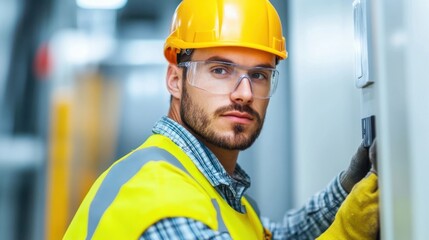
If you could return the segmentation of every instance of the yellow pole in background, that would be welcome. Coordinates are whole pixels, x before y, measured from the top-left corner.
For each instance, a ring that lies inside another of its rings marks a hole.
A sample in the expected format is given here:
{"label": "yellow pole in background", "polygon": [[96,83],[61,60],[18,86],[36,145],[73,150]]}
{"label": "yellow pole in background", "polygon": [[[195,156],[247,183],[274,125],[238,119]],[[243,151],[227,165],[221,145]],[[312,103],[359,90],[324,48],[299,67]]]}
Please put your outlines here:
{"label": "yellow pole in background", "polygon": [[76,74],[72,85],[54,89],[53,93],[51,113],[49,155],[47,175],[46,218],[46,240],[57,240],[62,238],[74,214],[97,176],[109,166],[113,160],[117,137],[119,102],[118,86],[110,81],[105,81],[100,74],[89,71],[81,74]]}
{"label": "yellow pole in background", "polygon": [[56,240],[61,239],[65,231],[69,216],[69,207],[70,192],[69,183],[70,167],[72,148],[71,118],[73,107],[72,101],[70,94],[62,92],[56,92],[53,97],[51,112],[49,155],[47,177],[46,216],[46,227],[45,231],[47,240]]}

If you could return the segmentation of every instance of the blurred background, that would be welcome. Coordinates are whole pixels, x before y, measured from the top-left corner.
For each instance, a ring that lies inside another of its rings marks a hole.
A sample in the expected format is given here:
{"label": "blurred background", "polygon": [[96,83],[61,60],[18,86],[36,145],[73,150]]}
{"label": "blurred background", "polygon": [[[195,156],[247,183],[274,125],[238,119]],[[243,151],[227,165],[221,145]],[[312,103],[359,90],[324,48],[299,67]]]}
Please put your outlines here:
{"label": "blurred background", "polygon": [[[172,15],[180,0],[118,0],[108,1],[62,0],[0,0],[0,238],[6,240],[37,239],[61,239],[73,215],[92,183],[111,163],[139,145],[150,135],[153,124],[166,113],[169,105],[169,95],[165,87],[166,61],[163,56],[163,43],[168,34]],[[278,66],[280,81],[277,92],[271,100],[263,132],[255,145],[240,155],[239,164],[252,176],[252,185],[249,192],[259,203],[263,215],[279,221],[286,210],[302,205],[312,195],[323,188],[346,167],[361,141],[361,117],[362,91],[355,87],[355,56],[353,12],[352,1],[336,0],[313,1],[307,0],[272,0],[282,19],[289,57]],[[378,32],[373,36],[377,82],[377,116],[382,127],[378,128],[382,187],[382,218],[384,239],[429,239],[429,232],[423,225],[429,214],[427,203],[429,192],[424,184],[427,179],[429,130],[427,124],[429,116],[428,81],[428,31],[415,26],[429,22],[425,13],[429,8],[427,1],[415,0],[406,9],[404,1],[397,0],[389,6],[387,1],[374,2],[374,23]]]}

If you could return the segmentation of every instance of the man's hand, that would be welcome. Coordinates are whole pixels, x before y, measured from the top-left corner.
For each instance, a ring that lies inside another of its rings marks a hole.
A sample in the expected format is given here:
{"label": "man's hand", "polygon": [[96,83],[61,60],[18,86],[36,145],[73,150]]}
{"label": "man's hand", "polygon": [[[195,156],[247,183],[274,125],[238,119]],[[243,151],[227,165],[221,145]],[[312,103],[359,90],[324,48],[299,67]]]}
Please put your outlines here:
{"label": "man's hand", "polygon": [[369,240],[378,238],[379,230],[379,203],[378,205],[379,195],[377,179],[377,174],[371,173],[357,184],[343,203],[339,209],[332,224],[317,240]]}
{"label": "man's hand", "polygon": [[375,138],[369,150],[369,158],[372,165],[371,170],[371,172],[375,172],[373,173],[378,174],[377,154],[376,142],[376,140]]}
{"label": "man's hand", "polygon": [[[349,193],[352,189],[354,185],[367,175],[371,167],[371,164],[368,152],[368,150],[361,144],[358,148],[355,154],[352,158],[349,165],[348,169],[343,172],[340,179],[342,187]],[[375,152],[375,147],[374,150]]]}
{"label": "man's hand", "polygon": [[[368,240],[379,238],[379,196],[377,170],[377,158],[376,139],[368,150],[361,145],[352,159],[348,169],[342,174],[341,183],[347,192],[352,190],[339,209],[332,225],[316,240],[355,240],[359,240],[363,239]],[[369,169],[370,173],[368,174]]]}

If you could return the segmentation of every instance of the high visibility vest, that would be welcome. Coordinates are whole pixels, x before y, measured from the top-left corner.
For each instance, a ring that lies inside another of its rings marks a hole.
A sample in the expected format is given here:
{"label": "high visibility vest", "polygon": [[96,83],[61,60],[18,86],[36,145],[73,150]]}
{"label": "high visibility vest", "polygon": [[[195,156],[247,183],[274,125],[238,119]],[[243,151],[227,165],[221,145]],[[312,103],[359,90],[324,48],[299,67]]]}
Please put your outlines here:
{"label": "high visibility vest", "polygon": [[203,223],[213,230],[229,233],[233,239],[249,240],[254,239],[270,239],[270,233],[264,229],[255,211],[246,199],[242,197],[242,205],[246,208],[246,213],[239,213],[231,207],[211,185],[186,154],[174,143],[167,137],[160,135],[153,135],[137,149],[117,161],[97,179],[86,196],[73,219],[63,239],[71,240],[86,239],[138,239],[146,229],[160,220],[167,218],[182,217],[194,219]]}

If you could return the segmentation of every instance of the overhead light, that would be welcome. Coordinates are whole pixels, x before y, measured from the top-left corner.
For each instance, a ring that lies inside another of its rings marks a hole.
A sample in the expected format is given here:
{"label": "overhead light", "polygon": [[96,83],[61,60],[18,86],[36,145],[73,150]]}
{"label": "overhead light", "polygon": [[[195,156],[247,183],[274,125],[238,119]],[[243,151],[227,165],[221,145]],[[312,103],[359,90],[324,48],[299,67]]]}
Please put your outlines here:
{"label": "overhead light", "polygon": [[123,7],[124,7],[127,2],[127,0],[76,0],[77,5],[82,8],[91,9],[119,9]]}

